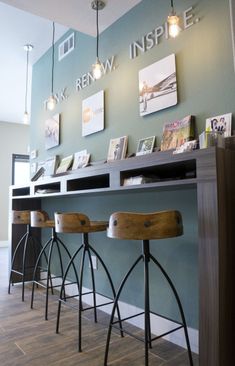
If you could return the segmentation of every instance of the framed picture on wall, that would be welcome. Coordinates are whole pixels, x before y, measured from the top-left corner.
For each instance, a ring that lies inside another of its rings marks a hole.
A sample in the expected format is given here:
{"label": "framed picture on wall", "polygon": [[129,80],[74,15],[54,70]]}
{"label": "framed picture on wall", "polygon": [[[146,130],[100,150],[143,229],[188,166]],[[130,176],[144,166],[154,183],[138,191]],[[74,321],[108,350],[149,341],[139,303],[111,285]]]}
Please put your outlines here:
{"label": "framed picture on wall", "polygon": [[103,90],[83,100],[82,105],[82,136],[86,136],[95,133],[104,129],[104,92]]}
{"label": "framed picture on wall", "polygon": [[164,109],[177,104],[177,87],[176,72],[175,55],[173,54],[168,56],[161,60],[156,62],[145,68],[139,71],[139,106],[140,116],[144,116],[151,113]]}
{"label": "framed picture on wall", "polygon": [[60,114],[58,113],[53,116],[53,117],[46,120],[45,123],[45,149],[47,150],[59,145],[60,125]]}
{"label": "framed picture on wall", "polygon": [[144,155],[147,154],[152,153],[155,141],[155,136],[151,136],[151,137],[144,138],[140,140],[139,140],[136,153],[136,156],[140,155]]}
{"label": "framed picture on wall", "polygon": [[128,136],[123,136],[123,137],[115,138],[116,139],[111,139],[109,145],[107,161],[110,161],[124,159],[126,155],[127,147]]}

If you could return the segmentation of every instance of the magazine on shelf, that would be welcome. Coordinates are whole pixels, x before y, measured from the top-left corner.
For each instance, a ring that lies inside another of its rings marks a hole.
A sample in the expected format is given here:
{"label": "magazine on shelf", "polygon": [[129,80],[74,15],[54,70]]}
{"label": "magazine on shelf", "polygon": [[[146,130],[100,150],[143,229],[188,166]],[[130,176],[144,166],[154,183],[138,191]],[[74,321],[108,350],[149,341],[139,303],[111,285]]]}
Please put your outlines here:
{"label": "magazine on shelf", "polygon": [[161,151],[169,150],[171,149],[175,149],[180,146],[184,144],[186,142],[194,139],[195,135],[195,127],[194,116],[189,115],[180,120],[177,120],[169,123],[165,123],[163,128],[163,132],[161,144]]}

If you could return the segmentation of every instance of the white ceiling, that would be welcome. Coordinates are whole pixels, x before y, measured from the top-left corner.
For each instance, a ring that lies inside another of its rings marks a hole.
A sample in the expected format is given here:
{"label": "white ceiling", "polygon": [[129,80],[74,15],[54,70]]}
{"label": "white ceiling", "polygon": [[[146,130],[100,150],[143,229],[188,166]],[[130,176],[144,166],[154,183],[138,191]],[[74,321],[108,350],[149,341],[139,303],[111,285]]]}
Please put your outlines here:
{"label": "white ceiling", "polygon": [[[5,31],[0,33],[1,54],[0,61],[0,121],[21,123],[24,110],[25,84],[26,72],[26,53],[23,49],[24,45],[29,43],[35,46],[30,55],[30,66],[40,58],[51,45],[52,31],[52,21],[56,21],[56,40],[60,38],[69,28],[75,29],[87,34],[95,36],[96,32],[95,23],[95,12],[91,8],[91,0],[0,0],[0,20],[1,28]],[[101,32],[107,28],[142,0],[103,0],[106,4],[105,8],[99,13],[99,27]]]}

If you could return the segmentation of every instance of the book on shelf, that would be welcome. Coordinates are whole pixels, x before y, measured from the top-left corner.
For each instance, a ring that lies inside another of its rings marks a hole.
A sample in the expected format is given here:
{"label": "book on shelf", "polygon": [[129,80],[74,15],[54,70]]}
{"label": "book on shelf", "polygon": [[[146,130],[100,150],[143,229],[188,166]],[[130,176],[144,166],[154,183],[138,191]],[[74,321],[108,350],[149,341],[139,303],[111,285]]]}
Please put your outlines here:
{"label": "book on shelf", "polygon": [[137,176],[129,177],[124,179],[123,182],[123,186],[135,185],[149,183],[154,182],[159,180],[156,176],[152,177],[142,176],[144,175],[139,175]]}
{"label": "book on shelf", "polygon": [[194,139],[195,135],[195,120],[194,116],[190,115],[187,116],[183,118],[184,119],[174,121],[169,123],[165,123],[163,128],[163,132],[161,144],[161,151],[163,151],[177,148],[184,144],[186,142]]}

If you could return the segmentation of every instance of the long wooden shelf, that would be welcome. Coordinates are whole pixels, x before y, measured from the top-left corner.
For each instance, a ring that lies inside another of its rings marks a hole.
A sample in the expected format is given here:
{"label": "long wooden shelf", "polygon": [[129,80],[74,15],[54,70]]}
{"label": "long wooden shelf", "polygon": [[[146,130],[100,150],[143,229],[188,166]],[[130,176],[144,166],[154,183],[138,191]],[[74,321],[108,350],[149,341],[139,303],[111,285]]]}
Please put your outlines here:
{"label": "long wooden shelf", "polygon": [[[199,288],[199,366],[229,366],[233,364],[234,348],[233,342],[235,322],[234,285],[235,270],[234,261],[235,255],[234,234],[235,222],[234,218],[235,196],[235,143],[234,139],[226,139],[225,148],[213,147],[206,149],[174,155],[170,152],[158,152],[151,154],[84,168],[66,175],[41,179],[22,187],[10,186],[10,209],[40,209],[44,198],[55,197],[70,197],[82,195],[119,194],[132,194],[132,192],[143,192],[182,189],[193,186],[197,191],[198,241]],[[140,175],[156,175],[158,181],[136,185],[123,185],[125,179]],[[14,248],[21,234],[20,229],[12,226],[9,219],[10,237]],[[37,194],[37,189],[56,189],[55,193]]]}

